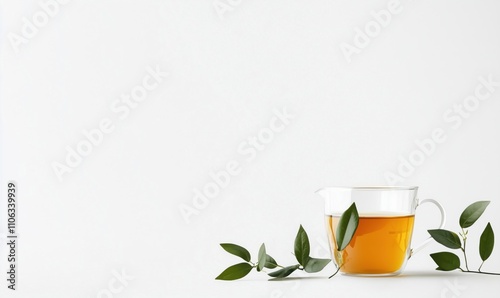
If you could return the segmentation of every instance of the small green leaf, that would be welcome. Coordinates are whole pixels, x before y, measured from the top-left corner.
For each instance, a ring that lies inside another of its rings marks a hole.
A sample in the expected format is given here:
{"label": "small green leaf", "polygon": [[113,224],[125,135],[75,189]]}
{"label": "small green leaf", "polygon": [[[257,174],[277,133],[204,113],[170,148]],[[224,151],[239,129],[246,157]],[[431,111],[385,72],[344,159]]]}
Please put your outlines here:
{"label": "small green leaf", "polygon": [[438,266],[435,270],[445,271],[449,271],[457,269],[461,268],[460,267],[460,260],[458,256],[452,253],[448,252],[438,252],[440,253],[435,253],[430,255],[431,257]]}
{"label": "small green leaf", "polygon": [[289,266],[279,270],[269,273],[268,275],[275,278],[283,278],[288,276],[292,273],[299,268],[299,265],[292,265],[294,266]]}
{"label": "small green leaf", "polygon": [[278,265],[276,261],[269,255],[268,254],[266,259],[265,266],[265,267],[271,269],[273,269],[277,267]]}
{"label": "small green leaf", "polygon": [[359,215],[355,203],[353,203],[341,216],[338,224],[336,230],[336,239],[338,247],[337,250],[340,251],[344,250],[350,242],[356,231],[359,223]]}
{"label": "small green leaf", "polygon": [[229,253],[230,253],[239,257],[248,262],[250,262],[251,258],[251,256],[248,250],[238,245],[229,243],[220,243],[221,247]]}
{"label": "small green leaf", "polygon": [[480,254],[482,260],[485,261],[489,258],[493,250],[494,244],[494,233],[490,223],[488,223],[483,232],[481,235],[480,240],[479,250]]}
{"label": "small green leaf", "polygon": [[435,229],[433,230],[428,230],[429,233],[432,237],[435,240],[439,243],[447,247],[452,249],[456,249],[461,248],[461,241],[459,237],[456,233],[447,230],[441,229]]}
{"label": "small green leaf", "polygon": [[303,228],[301,224],[295,239],[294,248],[295,256],[300,265],[304,266],[306,265],[309,258],[310,250],[310,245],[307,233],[306,232]]}
{"label": "small green leaf", "polygon": [[264,267],[266,263],[267,257],[265,246],[264,242],[260,247],[258,257],[257,271],[259,271],[260,272]]}
{"label": "small green leaf", "polygon": [[236,280],[242,278],[248,274],[252,269],[253,268],[250,264],[246,263],[240,263],[229,267],[225,270],[218,276],[217,275],[216,280]]}
{"label": "small green leaf", "polygon": [[313,273],[321,271],[326,266],[330,263],[331,260],[329,259],[324,259],[310,258],[308,262],[304,268],[305,271],[309,273]]}
{"label": "small green leaf", "polygon": [[490,201],[478,201],[474,203],[473,203],[466,208],[463,212],[460,217],[459,222],[461,228],[467,228],[473,225],[477,220],[483,213],[487,207],[489,205]]}

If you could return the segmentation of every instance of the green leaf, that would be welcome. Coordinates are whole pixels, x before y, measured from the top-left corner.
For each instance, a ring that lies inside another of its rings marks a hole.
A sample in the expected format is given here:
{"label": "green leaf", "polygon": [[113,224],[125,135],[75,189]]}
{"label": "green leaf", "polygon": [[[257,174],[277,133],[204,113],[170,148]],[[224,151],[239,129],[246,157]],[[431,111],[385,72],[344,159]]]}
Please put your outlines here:
{"label": "green leaf", "polygon": [[279,270],[269,273],[268,275],[275,278],[283,278],[288,276],[292,273],[299,268],[299,265],[292,265],[294,266],[289,266]]}
{"label": "green leaf", "polygon": [[435,270],[445,271],[449,271],[457,269],[461,268],[460,267],[460,260],[458,256],[452,253],[448,252],[438,252],[440,253],[435,253],[430,255],[431,257],[438,266]]}
{"label": "green leaf", "polygon": [[295,256],[300,265],[304,266],[306,265],[309,258],[310,250],[310,245],[307,233],[305,231],[302,226],[301,224],[295,239],[294,248]]}
{"label": "green leaf", "polygon": [[432,238],[438,242],[439,243],[449,248],[453,249],[457,249],[462,247],[461,245],[461,241],[459,237],[456,233],[447,230],[441,229],[436,229],[432,230],[428,230],[428,231]]}
{"label": "green leaf", "polygon": [[277,267],[278,265],[276,261],[269,255],[268,254],[266,259],[265,266],[265,267],[271,269],[273,269]]}
{"label": "green leaf", "polygon": [[482,260],[485,261],[489,258],[493,250],[494,244],[494,232],[489,222],[481,235],[480,240],[479,250],[480,254]]}
{"label": "green leaf", "polygon": [[338,247],[337,250],[340,251],[344,250],[350,242],[356,231],[359,223],[359,215],[355,203],[353,203],[341,216],[338,224],[336,230],[336,239]]}
{"label": "green leaf", "polygon": [[460,217],[459,222],[461,228],[467,228],[473,225],[477,220],[483,213],[487,207],[489,205],[490,201],[480,201],[473,203],[466,208],[463,212]]}
{"label": "green leaf", "polygon": [[308,262],[304,268],[305,271],[309,273],[313,273],[321,271],[325,266],[329,264],[331,260],[329,259],[324,259],[310,258]]}
{"label": "green leaf", "polygon": [[250,262],[251,258],[251,256],[248,250],[238,245],[229,243],[220,243],[221,247],[228,252],[239,257],[248,262]]}
{"label": "green leaf", "polygon": [[257,271],[259,271],[260,272],[264,267],[266,263],[267,257],[265,246],[264,242],[260,247],[258,257]]}
{"label": "green leaf", "polygon": [[246,263],[240,263],[229,267],[225,270],[218,276],[217,275],[216,280],[236,280],[241,278],[245,276],[251,271],[253,267],[250,264]]}

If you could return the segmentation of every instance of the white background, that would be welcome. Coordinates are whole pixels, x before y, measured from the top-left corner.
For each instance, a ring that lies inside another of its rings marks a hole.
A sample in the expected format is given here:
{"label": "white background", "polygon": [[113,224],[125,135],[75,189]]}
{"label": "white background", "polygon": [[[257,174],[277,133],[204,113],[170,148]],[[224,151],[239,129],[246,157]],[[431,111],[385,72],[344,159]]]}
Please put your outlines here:
{"label": "white background", "polygon": [[[500,81],[500,6],[498,1],[401,1],[401,11],[348,62],[340,47],[344,42],[353,45],[357,27],[362,30],[375,18],[369,13],[387,9],[388,1],[231,1],[231,10],[219,13],[211,0],[143,1],[69,1],[16,51],[9,37],[22,34],[23,22],[42,10],[39,1],[6,1],[1,1],[0,115],[1,119],[1,232],[5,233],[5,181],[16,180],[19,185],[19,279],[16,293],[5,288],[6,250],[2,244],[0,297],[330,297],[350,294],[354,297],[474,297],[480,294],[490,297],[500,289],[499,277],[437,272],[429,253],[446,249],[434,243],[410,260],[404,275],[394,278],[360,278],[341,276],[325,279],[335,268],[330,265],[314,279],[268,282],[265,274],[254,272],[241,281],[225,282],[213,280],[223,269],[239,261],[217,246],[222,242],[233,242],[249,248],[255,260],[259,245],[265,241],[268,252],[284,265],[293,264],[293,240],[300,223],[308,231],[314,256],[326,257],[322,201],[313,194],[317,188],[335,185],[386,185],[386,172],[397,174],[400,157],[406,159],[419,148],[414,142],[431,137],[432,131],[441,127],[447,138],[397,185],[420,185],[420,197],[438,199],[448,211],[448,229],[457,230],[460,211],[475,200],[492,200],[490,207],[470,232],[470,263],[478,267],[477,239],[488,221],[500,232],[500,190],[498,186],[500,163],[500,91],[498,86],[456,129],[442,114],[473,95],[481,77]],[[82,130],[95,129],[105,117],[111,120],[115,129],[60,181],[52,168],[54,163],[64,163],[67,153],[85,139]],[[220,171],[233,159],[240,164],[240,172],[187,223],[179,211],[181,206],[193,206],[193,189],[202,189],[213,180],[209,173]],[[149,67],[158,67],[169,75],[124,120],[111,110],[112,103],[141,83]],[[286,109],[294,118],[250,161],[238,151],[239,145],[269,126],[275,110]],[[418,211],[414,241],[423,240],[427,229],[437,225],[437,211],[427,205]],[[134,278],[114,293],[107,292],[116,272],[123,270]],[[500,272],[500,247],[482,269]]]}

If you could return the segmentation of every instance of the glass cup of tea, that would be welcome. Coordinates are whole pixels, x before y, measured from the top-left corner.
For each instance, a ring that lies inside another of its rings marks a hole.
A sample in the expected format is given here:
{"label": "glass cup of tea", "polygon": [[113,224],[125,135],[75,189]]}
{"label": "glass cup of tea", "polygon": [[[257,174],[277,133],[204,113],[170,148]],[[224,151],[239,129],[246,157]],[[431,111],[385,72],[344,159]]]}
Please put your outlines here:
{"label": "glass cup of tea", "polygon": [[[431,236],[416,248],[411,248],[411,242],[415,218],[415,212],[418,206],[427,203],[432,203],[439,209],[441,216],[439,229],[444,228],[446,217],[444,209],[437,201],[430,199],[420,201],[417,197],[418,187],[389,186],[367,187],[328,187],[320,189],[316,192],[323,197],[325,202],[325,221],[332,259],[340,268],[340,272],[347,275],[364,276],[388,276],[397,275],[401,273],[410,257],[432,241]],[[341,215],[352,203],[356,204],[359,216],[359,221],[357,229],[349,245],[339,253],[336,242],[336,228]]]}

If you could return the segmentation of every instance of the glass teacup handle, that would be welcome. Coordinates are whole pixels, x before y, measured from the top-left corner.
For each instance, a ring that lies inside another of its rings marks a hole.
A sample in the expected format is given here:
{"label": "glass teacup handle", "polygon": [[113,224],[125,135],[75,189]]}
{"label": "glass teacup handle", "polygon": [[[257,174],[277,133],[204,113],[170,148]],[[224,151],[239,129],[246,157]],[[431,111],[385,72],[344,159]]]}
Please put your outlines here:
{"label": "glass teacup handle", "polygon": [[[421,205],[427,203],[431,203],[435,205],[439,210],[441,215],[441,221],[438,229],[440,229],[444,228],[446,220],[446,214],[444,209],[440,203],[435,200],[431,199],[426,199],[421,201],[417,204],[417,208]],[[414,248],[411,249],[410,252],[409,258],[421,250],[430,243],[432,242],[432,237],[429,237],[422,243]]]}

